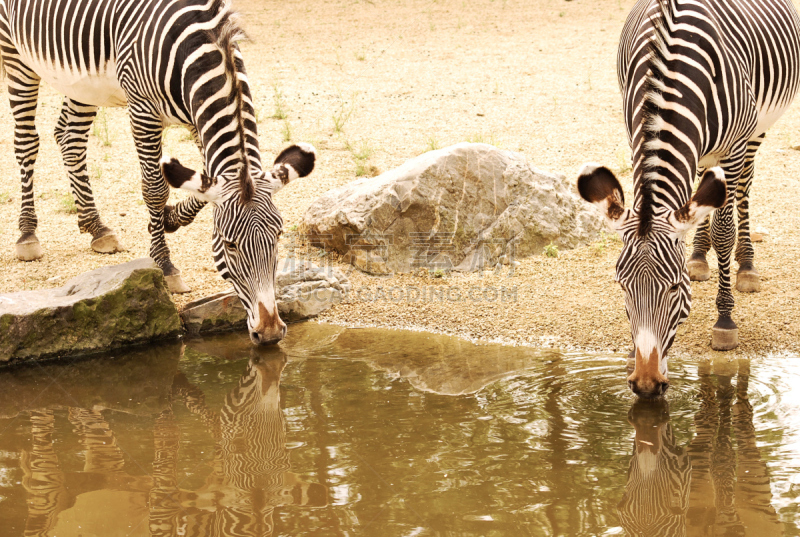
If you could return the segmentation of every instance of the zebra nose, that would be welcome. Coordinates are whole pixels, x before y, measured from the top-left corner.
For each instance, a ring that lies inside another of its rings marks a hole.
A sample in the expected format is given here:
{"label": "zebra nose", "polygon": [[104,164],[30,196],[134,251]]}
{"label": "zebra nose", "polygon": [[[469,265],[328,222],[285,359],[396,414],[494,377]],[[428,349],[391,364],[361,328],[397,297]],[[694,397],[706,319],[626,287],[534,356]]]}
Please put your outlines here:
{"label": "zebra nose", "polygon": [[265,335],[267,334],[262,334],[256,331],[250,331],[250,338],[252,342],[257,345],[268,345],[277,343],[282,340],[285,336],[286,330],[285,325],[278,334]]}
{"label": "zebra nose", "polygon": [[628,384],[633,393],[638,396],[644,398],[652,398],[661,396],[665,394],[669,386],[669,381],[644,382],[635,380],[629,380]]}

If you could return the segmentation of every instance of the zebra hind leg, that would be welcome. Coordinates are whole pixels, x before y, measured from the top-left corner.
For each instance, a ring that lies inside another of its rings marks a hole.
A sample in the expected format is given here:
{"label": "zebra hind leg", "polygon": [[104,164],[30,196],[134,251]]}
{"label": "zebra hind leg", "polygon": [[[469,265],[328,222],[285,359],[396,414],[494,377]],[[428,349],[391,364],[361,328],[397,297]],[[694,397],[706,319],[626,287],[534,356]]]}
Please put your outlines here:
{"label": "zebra hind leg", "polygon": [[711,220],[708,216],[695,232],[693,243],[693,251],[687,263],[687,267],[691,281],[706,281],[710,279],[710,270],[706,256],[711,246],[711,235],[710,231],[711,225]]}
{"label": "zebra hind leg", "polygon": [[113,230],[104,225],[99,216],[94,200],[87,169],[87,147],[89,131],[97,113],[97,107],[82,104],[66,98],[63,103],[60,116],[55,131],[55,138],[60,148],[69,179],[71,192],[78,210],[78,223],[80,231],[92,234],[91,249],[99,253],[112,254],[126,249],[119,241]]}
{"label": "zebra hind leg", "polygon": [[[706,281],[710,279],[710,271],[706,256],[711,247],[711,220],[708,216],[697,229],[694,236],[693,243],[693,251],[687,263],[687,268],[689,275],[691,281]],[[701,177],[705,170],[698,171],[698,177]]]}
{"label": "zebra hind leg", "polygon": [[21,210],[19,218],[19,228],[21,235],[15,246],[17,258],[23,261],[39,260],[44,254],[35,232],[38,225],[38,219],[35,211],[33,181],[34,167],[38,155],[39,139],[35,124],[40,78],[19,62],[15,55],[14,57],[4,57],[9,82],[8,89],[14,122],[14,147],[16,159],[20,169],[21,185]]}
{"label": "zebra hind leg", "polygon": [[750,235],[749,208],[749,195],[754,175],[754,157],[764,138],[763,134],[760,138],[748,144],[744,168],[736,192],[738,229],[737,244],[735,258],[739,266],[736,279],[736,289],[740,292],[761,292],[761,278],[754,265],[754,250]]}

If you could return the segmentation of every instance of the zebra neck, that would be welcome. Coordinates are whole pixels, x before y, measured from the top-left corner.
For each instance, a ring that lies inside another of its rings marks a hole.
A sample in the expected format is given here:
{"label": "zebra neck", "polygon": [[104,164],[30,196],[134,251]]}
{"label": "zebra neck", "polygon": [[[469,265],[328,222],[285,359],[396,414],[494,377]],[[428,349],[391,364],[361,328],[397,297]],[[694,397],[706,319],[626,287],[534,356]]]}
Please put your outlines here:
{"label": "zebra neck", "polygon": [[245,165],[249,168],[251,175],[262,171],[254,109],[246,74],[238,51],[232,63],[235,68],[234,73],[229,73],[225,66],[225,60],[222,50],[213,55],[218,61],[216,66],[202,65],[186,71],[183,87],[190,88],[187,106],[191,111],[192,120],[203,148],[207,173],[212,176],[235,174]]}

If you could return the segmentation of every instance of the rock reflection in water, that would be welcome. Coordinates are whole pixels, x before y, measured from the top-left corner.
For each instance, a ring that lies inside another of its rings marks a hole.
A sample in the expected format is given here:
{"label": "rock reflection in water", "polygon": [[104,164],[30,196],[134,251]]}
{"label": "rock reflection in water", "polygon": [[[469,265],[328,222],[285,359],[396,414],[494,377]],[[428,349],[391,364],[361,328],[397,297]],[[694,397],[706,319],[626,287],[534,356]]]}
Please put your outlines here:
{"label": "rock reflection in water", "polygon": [[628,418],[635,431],[634,445],[624,495],[618,505],[618,511],[623,528],[629,535],[782,535],[783,528],[771,503],[772,497],[768,469],[756,444],[753,409],[748,397],[750,361],[743,359],[736,362],[717,362],[705,363],[698,365],[700,409],[695,413],[695,435],[687,447],[677,446],[670,419],[667,400],[638,401],[630,408]]}
{"label": "rock reflection in water", "polygon": [[[82,401],[98,401],[98,397],[81,397],[81,387],[65,382],[61,387],[62,399],[50,395],[49,407],[27,412],[30,420],[31,448],[21,451],[22,486],[27,494],[27,516],[24,535],[142,535],[163,536],[272,535],[274,508],[284,505],[324,506],[327,502],[327,490],[322,485],[304,482],[291,472],[285,437],[285,424],[280,405],[280,379],[287,357],[281,352],[264,353],[254,350],[243,375],[226,397],[220,410],[212,410],[206,405],[203,391],[191,383],[181,371],[175,373],[182,348],[170,347],[153,353],[173,368],[171,389],[165,394],[162,386],[151,386],[162,401],[161,408],[153,426],[154,452],[151,475],[132,475],[125,470],[130,467],[130,456],[121,449],[113,430],[101,413],[102,405],[76,406]],[[183,489],[178,474],[180,427],[173,413],[175,405],[184,405],[199,418],[215,442],[212,469],[203,486],[194,490]],[[82,471],[63,471],[56,445],[71,440],[57,437],[55,412],[66,409],[69,421],[82,449],[84,464]],[[2,376],[6,383],[12,383],[23,397],[38,390],[27,384],[25,373]],[[119,383],[116,387],[117,395],[142,388]],[[77,398],[68,393],[75,389]]]}

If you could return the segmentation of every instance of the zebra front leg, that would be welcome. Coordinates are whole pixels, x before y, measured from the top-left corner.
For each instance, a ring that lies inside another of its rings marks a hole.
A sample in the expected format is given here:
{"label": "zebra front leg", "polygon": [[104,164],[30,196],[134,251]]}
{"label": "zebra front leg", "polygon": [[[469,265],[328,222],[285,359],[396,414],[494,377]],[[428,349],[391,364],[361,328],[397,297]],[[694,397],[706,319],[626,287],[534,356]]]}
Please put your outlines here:
{"label": "zebra front leg", "polygon": [[735,239],[735,226],[733,218],[733,212],[736,188],[742,168],[743,158],[733,161],[729,161],[722,166],[725,172],[727,185],[727,195],[726,204],[714,212],[711,227],[712,244],[717,255],[719,270],[719,285],[716,303],[718,314],[718,319],[712,329],[712,350],[730,350],[738,347],[738,327],[732,319],[734,300],[731,288],[731,261]]}
{"label": "zebra front leg", "polygon": [[16,159],[20,169],[21,185],[21,210],[19,220],[20,237],[16,244],[16,257],[24,262],[39,259],[44,255],[35,231],[38,225],[38,219],[35,212],[33,182],[34,166],[38,155],[39,139],[35,124],[40,78],[17,61],[6,61],[8,73],[8,91],[14,122],[14,148]]}
{"label": "zebra front leg", "polygon": [[165,209],[169,194],[169,187],[161,171],[159,161],[162,155],[162,141],[163,125],[158,113],[147,108],[143,108],[137,103],[130,103],[130,116],[133,135],[136,145],[142,172],[142,183],[143,197],[149,213],[148,231],[151,235],[150,256],[162,270],[167,284],[172,293],[190,293],[190,288],[185,284],[180,276],[180,270],[174,266],[170,258],[170,252],[165,239]]}
{"label": "zebra front leg", "polygon": [[78,223],[80,231],[90,233],[92,237],[91,248],[98,253],[112,254],[126,249],[119,241],[113,231],[102,223],[96,208],[87,169],[86,155],[89,131],[97,112],[97,106],[83,105],[66,97],[62,106],[60,117],[55,130],[55,138],[60,148],[69,179],[71,192],[78,210]]}
{"label": "zebra front leg", "polygon": [[754,267],[754,250],[750,236],[749,207],[749,195],[754,175],[754,157],[764,138],[764,134],[758,139],[748,143],[743,172],[738,184],[736,193],[737,209],[737,245],[735,253],[735,259],[739,265],[736,281],[736,289],[741,292],[761,292],[761,282],[760,275]]}
{"label": "zebra front leg", "polygon": [[[172,233],[181,227],[189,225],[206,204],[206,202],[200,200],[193,195],[187,199],[180,202],[176,205],[167,205],[165,208],[165,232]],[[202,157],[204,157],[204,150],[196,129],[193,125],[186,125]],[[204,173],[206,173],[205,166],[204,167]]]}

